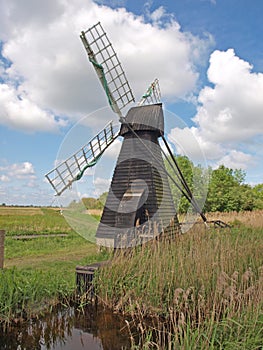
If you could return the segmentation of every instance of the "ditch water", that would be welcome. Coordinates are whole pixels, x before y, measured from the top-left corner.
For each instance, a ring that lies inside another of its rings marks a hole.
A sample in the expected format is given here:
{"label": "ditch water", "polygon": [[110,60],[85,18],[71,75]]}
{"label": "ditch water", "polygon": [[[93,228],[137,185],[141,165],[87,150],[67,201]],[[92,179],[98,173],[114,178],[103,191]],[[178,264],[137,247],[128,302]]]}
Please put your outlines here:
{"label": "ditch water", "polygon": [[64,308],[59,308],[44,316],[24,322],[19,325],[12,325],[6,330],[0,329],[0,350],[10,349],[15,350],[82,350],[86,349],[95,350],[112,350],[131,349],[128,330],[124,319],[108,310],[96,308],[92,306],[88,306],[84,310],[78,311],[74,307]]}

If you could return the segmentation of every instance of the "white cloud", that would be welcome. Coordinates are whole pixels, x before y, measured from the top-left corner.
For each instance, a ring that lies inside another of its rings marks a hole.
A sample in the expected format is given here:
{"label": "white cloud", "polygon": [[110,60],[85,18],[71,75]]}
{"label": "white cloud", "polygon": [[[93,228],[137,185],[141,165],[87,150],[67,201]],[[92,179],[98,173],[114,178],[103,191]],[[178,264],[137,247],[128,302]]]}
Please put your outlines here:
{"label": "white cloud", "polygon": [[[253,147],[256,139],[259,139],[263,132],[263,101],[262,97],[263,85],[263,74],[253,72],[252,67],[249,63],[236,56],[233,48],[224,52],[216,50],[212,53],[210,59],[210,65],[207,74],[211,86],[205,86],[200,92],[198,98],[199,104],[196,115],[193,119],[195,126],[190,128],[174,129],[171,134],[181,146],[177,147],[178,154],[186,154],[191,158],[195,158],[197,149],[190,136],[192,134],[207,158],[213,166],[223,164],[229,167],[236,168],[247,169],[254,164],[260,145],[257,144],[257,148]],[[243,150],[247,148],[247,152]]]}
{"label": "white cloud", "polygon": [[211,145],[205,141],[200,138],[198,134],[198,129],[193,127],[191,128],[186,127],[184,128],[173,128],[170,132],[168,136],[169,141],[174,145],[176,149],[176,153],[187,156],[190,159],[196,162],[205,163],[205,156],[208,157],[210,151],[218,153],[222,152],[221,151],[219,146],[218,148],[214,144],[214,150],[210,149]]}
{"label": "white cloud", "polygon": [[30,176],[33,176],[35,173],[32,163],[28,162],[25,162],[21,163],[15,163],[10,166],[8,170],[9,175],[17,178],[22,178]]}
{"label": "white cloud", "polygon": [[161,20],[165,14],[166,12],[163,6],[161,6],[155,10],[150,14],[151,18],[154,22],[157,22]]}
{"label": "white cloud", "polygon": [[1,167],[0,166],[0,170],[3,174],[1,175],[1,179],[2,181],[6,181],[7,177],[9,180],[10,178],[15,179],[22,179],[31,180],[36,178],[35,173],[35,171],[32,163],[28,162],[24,162],[20,163],[16,163],[5,165]]}
{"label": "white cloud", "polygon": [[10,178],[8,176],[4,175],[0,175],[0,182],[9,182],[10,180]]}
{"label": "white cloud", "polygon": [[[202,39],[181,31],[179,24],[160,7],[151,14],[153,22],[147,22],[143,16],[137,16],[128,12],[124,8],[114,9],[104,6],[100,6],[90,0],[48,0],[44,2],[27,0],[22,3],[17,0],[11,0],[7,2],[2,2],[0,28],[4,42],[2,55],[10,61],[10,66],[4,71],[8,78],[1,88],[7,92],[2,98],[2,108],[0,116],[1,123],[20,129],[24,126],[27,130],[42,130],[49,131],[64,125],[63,119],[55,119],[54,115],[75,119],[108,104],[106,98],[87,58],[82,44],[79,38],[80,30],[85,30],[98,21],[102,23],[116,50],[138,99],[144,91],[147,83],[157,76],[160,78],[163,98],[185,97],[195,86],[198,76],[195,65],[211,43],[211,38]],[[111,117],[104,115],[105,121]]]}
{"label": "white cloud", "polygon": [[32,163],[27,161],[18,163],[19,162],[10,164],[6,161],[2,159],[1,161],[2,165],[0,167],[0,203],[23,205],[28,205],[32,204],[39,205],[44,205],[50,202],[50,197],[45,189],[41,189],[40,185],[37,180],[36,172]]}
{"label": "white cloud", "polygon": [[111,179],[108,179],[97,177],[95,178],[94,179],[94,186],[95,188],[93,193],[96,197],[101,195],[103,193],[109,190]]}
{"label": "white cloud", "polygon": [[236,56],[232,48],[224,52],[218,51],[214,51],[210,58],[210,65],[208,71],[208,78],[214,87],[206,87],[200,91],[198,100],[200,104],[197,114],[194,119],[198,126],[202,137],[214,142],[222,142],[245,141],[263,132],[263,101],[262,97],[263,85],[263,73],[252,73],[252,65]]}
{"label": "white cloud", "polygon": [[173,16],[168,14],[163,6],[161,6],[151,12],[151,10],[152,2],[147,2],[144,6],[146,11],[146,15],[149,20],[156,25],[162,25],[165,19],[169,19],[173,18]]}
{"label": "white cloud", "polygon": [[66,126],[66,122],[61,119],[56,119],[52,114],[45,111],[40,108],[28,98],[24,92],[21,93],[13,87],[6,84],[0,84],[0,123],[9,127],[29,132],[34,131],[52,131],[57,129],[62,126]]}
{"label": "white cloud", "polygon": [[244,152],[233,150],[231,150],[228,154],[222,157],[217,163],[215,167],[217,167],[220,165],[224,165],[229,168],[245,170],[249,168],[249,166],[253,164],[253,157],[249,154],[244,153]]}
{"label": "white cloud", "polygon": [[109,147],[105,152],[103,156],[104,157],[108,157],[112,159],[117,159],[118,155],[119,155],[122,144],[122,142],[121,140],[117,138]]}

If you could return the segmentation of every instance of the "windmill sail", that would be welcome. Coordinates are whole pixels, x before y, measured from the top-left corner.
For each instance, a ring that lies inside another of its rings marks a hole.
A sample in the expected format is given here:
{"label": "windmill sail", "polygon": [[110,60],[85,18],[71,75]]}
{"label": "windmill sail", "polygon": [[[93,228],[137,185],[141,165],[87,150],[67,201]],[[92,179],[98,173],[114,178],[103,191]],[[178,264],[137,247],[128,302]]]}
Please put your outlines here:
{"label": "windmill sail", "polygon": [[150,85],[145,93],[142,97],[138,104],[139,106],[149,104],[156,104],[161,102],[161,93],[158,79],[156,78]]}
{"label": "windmill sail", "polygon": [[65,190],[71,186],[73,182],[79,180],[83,175],[86,169],[91,167],[95,165],[101,156],[104,152],[109,146],[119,135],[119,131],[115,131],[111,120],[89,143],[88,143],[70,157],[61,163],[55,168],[45,175],[47,179],[52,186],[58,196],[62,194]]}
{"label": "windmill sail", "polygon": [[90,62],[92,63],[107,96],[110,105],[113,111],[122,118],[121,109],[131,102],[135,100],[129,84],[120,62],[112,45],[99,22],[95,25],[86,31],[82,31],[80,37],[87,52]]}

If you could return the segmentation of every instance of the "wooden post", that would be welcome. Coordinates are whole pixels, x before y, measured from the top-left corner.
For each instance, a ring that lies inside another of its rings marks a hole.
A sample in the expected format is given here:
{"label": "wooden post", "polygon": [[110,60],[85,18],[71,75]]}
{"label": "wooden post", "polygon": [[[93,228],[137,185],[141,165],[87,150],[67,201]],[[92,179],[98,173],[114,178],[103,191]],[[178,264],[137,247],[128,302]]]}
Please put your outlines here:
{"label": "wooden post", "polygon": [[0,230],[0,269],[3,269],[4,265],[4,244],[5,234],[5,230]]}
{"label": "wooden post", "polygon": [[89,301],[96,301],[96,297],[94,292],[94,288],[93,281],[94,275],[99,268],[104,266],[110,263],[109,261],[102,261],[100,262],[94,263],[87,266],[77,266],[76,269],[76,279],[77,293],[77,297],[80,297],[84,295]]}

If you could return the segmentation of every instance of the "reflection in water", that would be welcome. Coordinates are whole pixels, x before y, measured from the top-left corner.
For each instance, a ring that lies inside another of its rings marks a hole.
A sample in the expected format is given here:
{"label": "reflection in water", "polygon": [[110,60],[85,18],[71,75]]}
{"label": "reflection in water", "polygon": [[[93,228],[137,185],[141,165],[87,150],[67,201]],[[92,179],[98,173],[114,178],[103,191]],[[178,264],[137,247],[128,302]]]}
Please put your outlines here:
{"label": "reflection in water", "polygon": [[125,327],[125,321],[108,310],[101,309],[90,306],[81,311],[77,311],[72,307],[65,309],[58,309],[38,319],[25,322],[19,326],[12,326],[6,331],[0,329],[0,350],[8,349],[25,350],[74,350],[82,350],[86,349],[97,350],[113,350],[130,349],[129,335]]}

